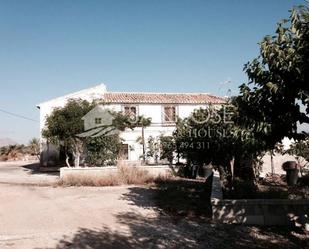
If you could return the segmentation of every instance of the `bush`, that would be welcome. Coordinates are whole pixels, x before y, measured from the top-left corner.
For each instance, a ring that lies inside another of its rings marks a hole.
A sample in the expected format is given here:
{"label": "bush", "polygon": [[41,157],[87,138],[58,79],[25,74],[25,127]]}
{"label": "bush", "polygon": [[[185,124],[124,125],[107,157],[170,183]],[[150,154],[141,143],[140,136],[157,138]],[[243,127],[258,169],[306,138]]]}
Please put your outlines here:
{"label": "bush", "polygon": [[96,137],[92,138],[91,137],[86,139],[86,152],[87,150],[86,162],[93,166],[102,166],[111,165],[115,164],[120,150],[121,148],[121,141],[118,134],[115,135],[105,136]]}
{"label": "bush", "polygon": [[225,186],[223,189],[224,198],[231,199],[248,199],[255,198],[257,194],[258,190],[258,189],[254,182],[246,180],[243,180],[239,178],[235,178],[233,182],[232,189],[231,186]]}

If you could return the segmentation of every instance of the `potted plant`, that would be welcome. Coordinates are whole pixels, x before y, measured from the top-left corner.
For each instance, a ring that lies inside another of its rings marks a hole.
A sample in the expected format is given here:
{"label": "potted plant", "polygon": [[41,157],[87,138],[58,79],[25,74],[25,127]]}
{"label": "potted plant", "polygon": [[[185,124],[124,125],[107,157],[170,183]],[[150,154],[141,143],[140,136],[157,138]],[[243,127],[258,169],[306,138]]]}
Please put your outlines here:
{"label": "potted plant", "polygon": [[203,174],[204,175],[202,176],[207,178],[212,175],[213,171],[213,166],[210,162],[209,164],[204,163],[202,167]]}
{"label": "potted plant", "polygon": [[299,166],[296,161],[287,161],[282,164],[282,169],[286,171],[286,179],[287,183],[289,186],[293,186],[296,185],[298,180]]}

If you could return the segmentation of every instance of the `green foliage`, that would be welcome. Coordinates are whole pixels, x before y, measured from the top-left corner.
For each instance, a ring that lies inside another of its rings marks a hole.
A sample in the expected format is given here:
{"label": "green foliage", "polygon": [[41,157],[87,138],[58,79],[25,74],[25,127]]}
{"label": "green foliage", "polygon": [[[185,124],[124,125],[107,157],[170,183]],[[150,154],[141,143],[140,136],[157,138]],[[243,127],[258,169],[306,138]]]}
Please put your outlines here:
{"label": "green foliage", "polygon": [[[240,95],[236,101],[239,112],[239,122],[252,130],[255,137],[265,141],[265,145],[268,149],[272,149],[276,143],[281,141],[284,136],[298,138],[302,136],[297,133],[297,122],[304,123],[308,123],[309,119],[307,115],[309,112],[309,87],[308,83],[309,63],[309,12],[307,7],[299,7],[292,10],[290,19],[281,21],[278,25],[275,36],[266,36],[260,44],[260,56],[245,65],[244,69],[247,74],[249,79],[249,83],[240,86]],[[303,113],[300,109],[300,103],[306,107],[306,113]]]}
{"label": "green foliage", "polygon": [[[177,124],[177,128],[174,134],[174,138],[176,143],[177,152],[190,163],[201,165],[211,163],[216,166],[220,167],[226,172],[230,172],[231,162],[234,158],[235,172],[237,174],[243,174],[244,177],[253,177],[253,172],[246,172],[245,168],[257,169],[259,163],[258,158],[263,152],[262,141],[255,139],[250,132],[250,130],[245,129],[233,121],[238,119],[238,115],[237,109],[233,105],[229,105],[230,110],[227,112],[227,107],[224,106],[217,110],[205,109],[200,109],[196,110],[187,118],[183,120],[179,120]],[[227,113],[229,113],[231,120],[227,120],[223,118]],[[213,116],[208,119],[204,118],[209,116],[209,112]]]}
{"label": "green foliage", "polygon": [[171,165],[174,157],[174,151],[176,150],[176,146],[174,138],[171,136],[160,136],[161,156],[160,154],[160,157],[162,159],[166,159],[168,160]]}
{"label": "green foliage", "polygon": [[146,156],[152,158],[154,158],[157,162],[157,160],[159,156],[158,153],[159,155],[159,142],[155,137],[151,136],[149,136],[147,142],[147,151]]}
{"label": "green foliage", "polygon": [[287,153],[290,154],[297,156],[303,157],[306,161],[309,161],[309,140],[308,138],[304,140],[296,141],[295,143],[291,144],[290,148],[288,149]]}
{"label": "green foliage", "polygon": [[58,145],[61,141],[66,146],[71,147],[73,142],[71,141],[79,139],[76,135],[82,133],[84,130],[84,125],[82,117],[90,111],[95,105],[94,103],[90,103],[87,101],[79,99],[70,99],[64,107],[59,107],[54,109],[52,113],[47,117],[46,122],[46,127],[42,133],[43,137],[47,139],[51,142]]}
{"label": "green foliage", "polygon": [[[95,107],[95,103],[89,103],[88,101],[79,99],[70,99],[64,107],[60,108],[55,108],[51,114],[47,117],[45,125],[46,127],[42,133],[43,137],[53,144],[62,144],[66,148],[67,152],[71,152],[74,156],[75,161],[74,162],[75,166],[79,166],[80,155],[83,151],[83,143],[82,139],[76,136],[84,131],[84,125],[82,117]],[[69,167],[68,160],[67,162]]]}
{"label": "green foliage", "polygon": [[111,135],[109,136],[103,136],[91,138],[87,138],[86,141],[86,162],[92,165],[96,166],[115,165],[116,160],[118,155],[121,148],[121,141],[119,137],[119,135]]}
{"label": "green foliage", "polygon": [[[81,118],[96,106],[96,102],[90,103],[87,101],[79,99],[75,100],[71,98],[63,108],[55,108],[51,114],[46,120],[46,127],[42,133],[44,138],[45,138],[50,142],[54,144],[63,145],[67,153],[70,152],[74,155],[75,162],[75,166],[79,166],[79,159],[84,150],[85,144],[88,151],[88,155],[87,158],[88,162],[94,165],[103,165],[109,162],[113,162],[117,158],[121,143],[118,135],[112,136],[104,136],[92,138],[87,138],[78,135],[84,132],[84,122]],[[119,131],[124,131],[127,127],[132,129],[138,126],[145,127],[151,124],[151,119],[149,119],[139,116],[136,122],[134,122],[127,116],[119,112],[110,112],[114,117],[112,126]],[[68,162],[68,153],[67,155],[67,164]]]}
{"label": "green foliage", "polygon": [[137,120],[135,124],[136,127],[147,127],[151,125],[151,118],[147,118],[143,116],[139,116],[138,115]]}
{"label": "green foliage", "polygon": [[[191,116],[183,120],[178,120],[177,129],[174,135],[177,150],[182,157],[195,164],[212,163],[227,172],[232,167],[230,162],[234,159],[235,174],[240,173],[243,179],[251,176],[253,169],[257,169],[260,164],[259,158],[265,151],[274,149],[276,143],[281,141],[285,136],[297,138],[297,122],[304,123],[309,123],[309,119],[306,114],[309,114],[309,87],[308,83],[309,63],[309,42],[308,8],[300,7],[292,10],[290,19],[280,22],[275,36],[266,36],[260,44],[260,56],[244,66],[250,82],[240,86],[240,96],[232,99],[230,105],[233,113],[230,117],[232,122],[227,122],[224,118],[226,111],[224,106],[220,109],[202,109],[194,111]],[[306,113],[301,113],[299,102],[306,106]]]}

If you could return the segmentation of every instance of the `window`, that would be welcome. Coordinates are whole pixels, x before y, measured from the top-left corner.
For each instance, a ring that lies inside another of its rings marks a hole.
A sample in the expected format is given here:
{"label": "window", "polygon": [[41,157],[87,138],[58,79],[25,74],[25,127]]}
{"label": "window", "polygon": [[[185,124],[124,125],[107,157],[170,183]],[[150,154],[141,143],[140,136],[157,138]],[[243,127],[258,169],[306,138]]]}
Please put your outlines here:
{"label": "window", "polygon": [[102,118],[95,118],[95,124],[102,124]]}
{"label": "window", "polygon": [[165,106],[164,108],[163,121],[166,123],[172,123],[176,121],[176,107],[174,106]]}
{"label": "window", "polygon": [[124,106],[124,114],[128,116],[133,119],[136,118],[137,114],[137,107],[135,106]]}

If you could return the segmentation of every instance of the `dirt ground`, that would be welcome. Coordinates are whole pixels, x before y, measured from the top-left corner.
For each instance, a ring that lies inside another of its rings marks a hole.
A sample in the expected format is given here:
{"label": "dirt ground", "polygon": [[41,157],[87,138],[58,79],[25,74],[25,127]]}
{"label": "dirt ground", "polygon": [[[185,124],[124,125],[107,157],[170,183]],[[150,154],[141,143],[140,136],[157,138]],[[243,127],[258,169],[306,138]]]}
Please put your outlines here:
{"label": "dirt ground", "polygon": [[[148,249],[164,248],[168,249],[189,248],[207,249],[234,248],[307,248],[306,240],[299,240],[298,236],[306,236],[299,233],[294,233],[288,230],[242,226],[213,224],[208,220],[198,220],[183,218],[176,218],[161,211],[154,198],[157,193],[155,187],[131,186],[107,187],[55,187],[54,183],[56,176],[43,175],[35,176],[26,170],[20,169],[21,165],[12,164],[12,172],[18,172],[17,183],[14,183],[14,175],[10,174],[7,165],[0,169],[0,207],[0,249],[70,249]],[[50,186],[36,186],[35,181],[42,182],[50,183]],[[19,184],[24,177],[28,180],[28,184]]]}
{"label": "dirt ground", "polygon": [[37,161],[30,161],[26,162],[20,161],[13,161],[11,162],[0,162],[0,183],[26,184],[31,184],[44,185],[54,183],[58,180],[58,175],[60,174],[54,173],[45,174],[47,173],[41,173],[37,170],[39,165]]}
{"label": "dirt ground", "polygon": [[148,217],[152,217],[156,214],[153,210],[131,205],[129,201],[121,197],[126,195],[129,191],[127,187],[107,187],[101,188],[81,187],[75,188],[47,187],[21,186],[16,186],[9,184],[0,184],[0,249],[9,248],[23,249],[32,248],[55,248],[58,242],[66,236],[73,236],[77,233],[79,229],[102,229],[102,227],[107,227],[113,231],[121,231],[126,234],[129,233],[129,228],[125,225],[117,222],[117,216],[131,213],[137,216]]}

